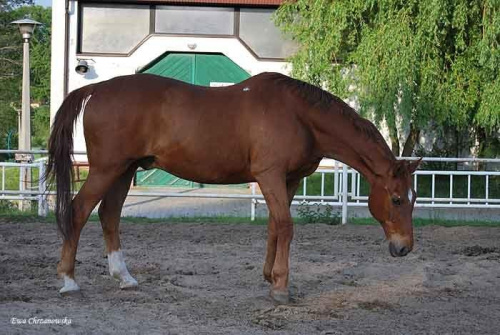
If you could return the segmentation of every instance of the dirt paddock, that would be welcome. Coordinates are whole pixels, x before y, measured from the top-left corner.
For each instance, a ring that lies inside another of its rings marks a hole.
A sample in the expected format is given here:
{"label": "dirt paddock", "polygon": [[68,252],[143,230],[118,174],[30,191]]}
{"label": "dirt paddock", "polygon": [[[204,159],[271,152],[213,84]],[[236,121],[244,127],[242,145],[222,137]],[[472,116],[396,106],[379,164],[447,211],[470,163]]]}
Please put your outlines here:
{"label": "dirt paddock", "polygon": [[[84,229],[77,258],[76,278],[82,290],[81,294],[63,297],[57,293],[62,283],[55,276],[60,244],[53,224],[2,222],[0,226],[0,334],[41,334],[54,332],[76,334],[317,334],[498,334],[500,327],[500,228],[477,228],[467,227],[447,228],[434,226],[416,229],[416,250],[408,256],[400,259],[390,258],[381,227],[357,226],[297,225],[291,256],[291,287],[293,303],[276,307],[268,297],[268,285],[261,277],[265,248],[266,227],[250,225],[158,224],[122,224],[122,245],[131,274],[138,280],[140,286],[137,290],[120,291],[117,282],[109,277],[103,249],[102,233],[98,224],[90,222]],[[71,324],[32,324],[34,319],[65,319],[71,319]]]}

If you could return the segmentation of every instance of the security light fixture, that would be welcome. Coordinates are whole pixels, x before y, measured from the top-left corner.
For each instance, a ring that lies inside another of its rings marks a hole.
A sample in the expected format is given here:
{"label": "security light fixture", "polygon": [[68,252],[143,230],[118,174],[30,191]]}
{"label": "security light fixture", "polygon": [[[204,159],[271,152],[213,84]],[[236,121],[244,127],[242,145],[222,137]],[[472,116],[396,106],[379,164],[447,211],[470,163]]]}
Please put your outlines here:
{"label": "security light fixture", "polygon": [[79,58],[77,66],[76,65],[75,70],[78,74],[82,75],[86,74],[89,70],[89,66],[87,61]]}

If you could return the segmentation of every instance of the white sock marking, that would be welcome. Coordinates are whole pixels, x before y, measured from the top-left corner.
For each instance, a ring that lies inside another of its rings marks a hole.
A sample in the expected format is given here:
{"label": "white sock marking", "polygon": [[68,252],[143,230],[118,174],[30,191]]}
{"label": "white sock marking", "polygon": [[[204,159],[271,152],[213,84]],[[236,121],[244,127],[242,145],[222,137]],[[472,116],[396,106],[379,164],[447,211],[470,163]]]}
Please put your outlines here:
{"label": "white sock marking", "polygon": [[64,287],[60,289],[60,291],[58,292],[63,293],[73,291],[77,291],[80,289],[76,282],[75,282],[73,278],[71,278],[66,275],[63,276],[64,282]]}
{"label": "white sock marking", "polygon": [[120,280],[120,288],[124,288],[133,287],[138,285],[137,281],[131,276],[125,264],[123,254],[121,250],[111,252],[108,256],[109,270],[111,276]]}

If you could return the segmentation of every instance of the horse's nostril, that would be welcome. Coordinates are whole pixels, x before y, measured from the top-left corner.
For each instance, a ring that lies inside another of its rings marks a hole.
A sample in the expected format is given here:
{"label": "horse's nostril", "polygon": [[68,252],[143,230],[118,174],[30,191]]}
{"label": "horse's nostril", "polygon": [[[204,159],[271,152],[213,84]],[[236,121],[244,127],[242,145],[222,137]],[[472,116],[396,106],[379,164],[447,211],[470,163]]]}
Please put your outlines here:
{"label": "horse's nostril", "polygon": [[404,247],[403,246],[399,252],[399,255],[402,256],[406,256],[409,252],[409,248],[405,246]]}
{"label": "horse's nostril", "polygon": [[394,243],[391,242],[389,245],[390,254],[394,257],[400,257],[405,256],[410,252],[410,248],[406,246],[398,246]]}

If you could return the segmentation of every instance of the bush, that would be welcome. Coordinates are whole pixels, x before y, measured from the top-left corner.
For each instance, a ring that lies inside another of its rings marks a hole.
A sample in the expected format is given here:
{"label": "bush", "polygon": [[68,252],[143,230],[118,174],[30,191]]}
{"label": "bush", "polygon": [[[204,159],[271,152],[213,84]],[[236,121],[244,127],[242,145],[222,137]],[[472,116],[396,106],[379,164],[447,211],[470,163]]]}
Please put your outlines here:
{"label": "bush", "polygon": [[[339,213],[334,213],[332,205],[320,205],[312,206],[307,204],[303,202],[298,206],[297,211],[299,218],[305,223],[325,223],[331,225],[337,225],[341,223],[341,218]],[[317,207],[314,210],[313,207]]]}

